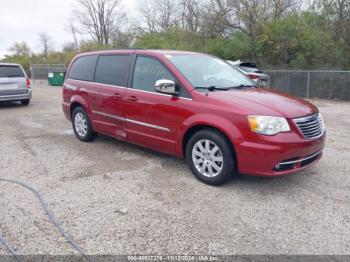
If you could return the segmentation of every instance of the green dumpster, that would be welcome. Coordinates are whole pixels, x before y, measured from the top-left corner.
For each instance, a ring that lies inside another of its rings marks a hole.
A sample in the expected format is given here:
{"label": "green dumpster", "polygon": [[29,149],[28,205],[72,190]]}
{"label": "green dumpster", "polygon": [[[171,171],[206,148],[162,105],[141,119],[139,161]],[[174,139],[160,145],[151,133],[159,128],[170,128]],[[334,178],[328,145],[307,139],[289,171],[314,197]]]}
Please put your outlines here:
{"label": "green dumpster", "polygon": [[48,82],[50,86],[63,86],[64,81],[65,77],[65,73],[63,72],[50,72],[48,75]]}

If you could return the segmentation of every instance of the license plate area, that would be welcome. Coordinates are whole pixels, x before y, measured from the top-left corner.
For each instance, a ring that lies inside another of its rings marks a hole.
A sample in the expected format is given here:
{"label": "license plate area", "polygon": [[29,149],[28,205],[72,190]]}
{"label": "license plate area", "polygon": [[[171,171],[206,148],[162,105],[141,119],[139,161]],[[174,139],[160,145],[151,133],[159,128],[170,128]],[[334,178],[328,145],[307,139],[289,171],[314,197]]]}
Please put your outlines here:
{"label": "license plate area", "polygon": [[18,84],[12,83],[0,83],[0,90],[9,90],[16,89],[18,88]]}

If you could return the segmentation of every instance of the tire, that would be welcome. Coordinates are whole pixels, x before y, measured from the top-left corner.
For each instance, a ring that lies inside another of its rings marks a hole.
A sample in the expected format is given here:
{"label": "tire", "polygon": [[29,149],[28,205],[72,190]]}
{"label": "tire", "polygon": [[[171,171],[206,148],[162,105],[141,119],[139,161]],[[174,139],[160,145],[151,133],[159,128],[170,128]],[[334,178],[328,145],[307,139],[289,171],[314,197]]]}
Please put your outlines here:
{"label": "tire", "polygon": [[85,111],[82,107],[79,107],[75,108],[72,114],[72,124],[74,132],[76,136],[80,141],[85,142],[91,142],[96,139],[97,135],[97,133],[93,130],[90,119]]}
{"label": "tire", "polygon": [[[216,130],[212,129],[204,129],[194,134],[190,139],[186,147],[186,158],[192,172],[197,179],[206,184],[214,186],[219,186],[224,184],[230,180],[237,173],[236,162],[236,157],[230,142],[223,134]],[[208,146],[210,150],[207,150]]]}
{"label": "tire", "polygon": [[26,100],[22,100],[20,101],[22,105],[27,106],[30,104],[30,99],[24,99]]}

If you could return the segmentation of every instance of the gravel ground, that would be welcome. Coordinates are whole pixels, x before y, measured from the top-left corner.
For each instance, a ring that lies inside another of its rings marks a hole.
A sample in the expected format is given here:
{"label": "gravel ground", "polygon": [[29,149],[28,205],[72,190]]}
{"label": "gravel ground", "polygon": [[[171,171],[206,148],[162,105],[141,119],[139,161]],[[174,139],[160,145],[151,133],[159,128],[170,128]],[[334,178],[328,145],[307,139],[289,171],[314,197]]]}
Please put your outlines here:
{"label": "gravel ground", "polygon": [[[315,101],[324,115],[328,133],[327,147],[323,159],[316,167],[292,176],[271,179],[240,176],[223,187],[209,187],[197,181],[192,175],[183,160],[174,158],[102,136],[89,145],[79,142],[74,136],[69,122],[65,120],[61,108],[60,88],[51,88],[37,84],[34,88],[34,98],[29,108],[16,104],[0,104],[0,177],[19,180],[30,184],[41,192],[64,227],[88,254],[113,254],[184,255],[209,254],[213,255],[258,254],[339,254],[350,254],[350,103]],[[0,181],[0,231],[17,249],[20,254],[46,254],[65,255],[75,253],[61,236],[54,230],[33,194],[18,186]],[[9,253],[0,245],[0,255]]]}

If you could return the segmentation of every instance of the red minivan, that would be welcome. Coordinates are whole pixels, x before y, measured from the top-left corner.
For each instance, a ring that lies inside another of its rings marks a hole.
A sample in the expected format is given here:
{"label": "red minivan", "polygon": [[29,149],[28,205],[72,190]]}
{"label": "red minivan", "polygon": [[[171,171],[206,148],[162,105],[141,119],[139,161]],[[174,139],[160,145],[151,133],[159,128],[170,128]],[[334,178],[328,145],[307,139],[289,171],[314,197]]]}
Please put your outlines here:
{"label": "red minivan", "polygon": [[320,160],[325,144],[325,129],[322,117],[317,108],[309,102],[266,88],[259,87],[242,73],[221,59],[209,55],[189,52],[150,50],[115,50],[80,54],[74,58],[69,68],[63,90],[63,110],[67,118],[72,121],[74,131],[78,139],[85,142],[93,141],[99,133],[186,159],[193,173],[200,181],[212,185],[220,185],[226,182],[235,174],[239,173],[271,177],[284,175],[300,171],[313,165]]}

